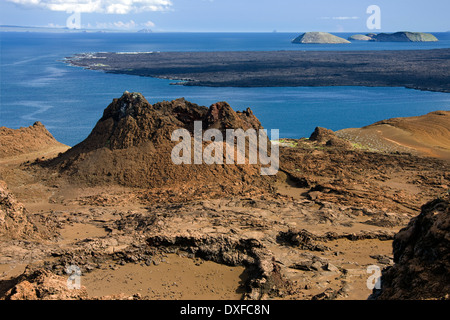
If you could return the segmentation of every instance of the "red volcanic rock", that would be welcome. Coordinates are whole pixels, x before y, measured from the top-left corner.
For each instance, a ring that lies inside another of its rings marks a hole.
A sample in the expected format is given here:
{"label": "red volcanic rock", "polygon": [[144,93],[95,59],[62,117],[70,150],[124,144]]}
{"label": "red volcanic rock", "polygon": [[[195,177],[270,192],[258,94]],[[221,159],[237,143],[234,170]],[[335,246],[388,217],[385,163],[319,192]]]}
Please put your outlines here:
{"label": "red volcanic rock", "polygon": [[376,294],[378,299],[450,299],[450,197],[447,193],[445,197],[431,201],[423,206],[420,215],[412,219],[406,228],[402,229],[394,238],[393,249],[395,265],[384,271],[381,280],[381,292]]}

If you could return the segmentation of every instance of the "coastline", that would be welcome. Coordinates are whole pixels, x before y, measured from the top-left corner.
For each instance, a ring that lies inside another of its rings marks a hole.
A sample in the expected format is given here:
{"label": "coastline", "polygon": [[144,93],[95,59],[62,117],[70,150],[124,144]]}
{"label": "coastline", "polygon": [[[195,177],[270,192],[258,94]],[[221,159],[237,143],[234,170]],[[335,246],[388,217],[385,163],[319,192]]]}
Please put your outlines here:
{"label": "coastline", "polygon": [[402,87],[420,90],[450,93],[450,76],[445,70],[450,70],[450,49],[431,49],[433,50],[385,51],[240,51],[216,52],[174,52],[128,53],[100,53],[77,54],[64,60],[67,64],[87,69],[119,74],[133,75],[182,81],[176,85],[218,87],[276,87],[355,86],[378,87]]}

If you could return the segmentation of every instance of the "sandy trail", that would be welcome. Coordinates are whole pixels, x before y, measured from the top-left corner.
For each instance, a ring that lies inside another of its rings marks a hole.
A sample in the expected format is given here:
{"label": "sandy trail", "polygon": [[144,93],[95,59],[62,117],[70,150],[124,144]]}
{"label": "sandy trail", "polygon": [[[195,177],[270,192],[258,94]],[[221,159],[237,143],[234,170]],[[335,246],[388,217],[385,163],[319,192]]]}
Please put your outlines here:
{"label": "sandy trail", "polygon": [[231,267],[210,261],[204,261],[200,259],[192,259],[174,254],[168,254],[164,258],[144,264],[130,264],[114,267],[114,270],[107,268],[89,273],[82,277],[82,282],[91,296],[102,296],[123,294],[132,295],[138,293],[147,299],[153,299],[214,300],[238,300],[242,298],[243,290],[242,286],[245,280],[245,268],[241,266]]}
{"label": "sandy trail", "polygon": [[43,150],[27,153],[8,157],[0,158],[0,165],[17,164],[23,163],[27,161],[32,161],[36,159],[52,158],[59,153],[62,153],[71,148],[65,145],[56,145]]}

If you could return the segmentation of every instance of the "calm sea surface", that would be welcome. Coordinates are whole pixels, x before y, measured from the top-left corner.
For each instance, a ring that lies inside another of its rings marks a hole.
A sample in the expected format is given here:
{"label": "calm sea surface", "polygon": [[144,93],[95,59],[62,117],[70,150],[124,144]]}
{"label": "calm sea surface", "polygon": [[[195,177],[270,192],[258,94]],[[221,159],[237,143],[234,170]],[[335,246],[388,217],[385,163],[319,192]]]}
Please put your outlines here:
{"label": "calm sea surface", "polygon": [[[281,33],[157,33],[149,34],[89,33],[67,34],[33,33],[0,33],[0,126],[16,128],[32,125],[35,121],[41,121],[59,141],[72,146],[81,141],[88,135],[106,107],[116,97],[120,97],[125,90],[141,92],[152,103],[184,97],[191,102],[207,106],[218,101],[227,101],[236,111],[250,107],[266,129],[280,129],[280,137],[293,138],[308,137],[317,125],[335,130],[351,127],[360,127],[385,118],[420,115],[436,110],[450,110],[450,94],[445,93],[425,92],[401,88],[333,87],[239,88],[219,88],[174,86],[167,80],[104,73],[85,70],[65,64],[62,59],[75,53],[92,52],[186,51],[279,50],[400,50],[450,48],[450,33],[433,33],[441,40],[436,43],[378,43],[358,42],[340,45],[294,45],[289,42],[299,34]],[[336,34],[346,38],[351,34]]]}

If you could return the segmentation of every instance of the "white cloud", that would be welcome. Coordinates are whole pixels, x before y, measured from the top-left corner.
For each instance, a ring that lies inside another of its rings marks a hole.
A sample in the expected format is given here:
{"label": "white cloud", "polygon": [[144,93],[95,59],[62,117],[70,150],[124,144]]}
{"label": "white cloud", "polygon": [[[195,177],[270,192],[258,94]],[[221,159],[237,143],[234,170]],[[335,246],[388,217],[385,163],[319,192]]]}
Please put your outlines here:
{"label": "white cloud", "polygon": [[136,23],[132,20],[128,21],[130,22],[124,22],[120,21],[116,22],[113,23],[116,28],[120,28],[129,29],[136,27]]}
{"label": "white cloud", "polygon": [[61,28],[65,27],[65,26],[57,24],[52,23],[48,23],[45,27],[52,28]]}
{"label": "white cloud", "polygon": [[338,16],[334,17],[322,17],[319,19],[328,20],[355,20],[360,19],[360,17],[354,16]]}
{"label": "white cloud", "polygon": [[360,18],[356,16],[349,17],[343,16],[339,16],[337,17],[332,17],[333,20],[355,20]]}
{"label": "white cloud", "polygon": [[[138,23],[133,20],[129,20],[131,21],[127,21],[103,22],[97,22],[96,24],[96,28],[99,29],[130,29],[128,30],[146,27],[147,28],[154,27],[155,25],[152,21],[148,21],[143,23]],[[93,26],[89,25],[89,29]]]}
{"label": "white cloud", "polygon": [[131,13],[135,13],[149,11],[166,11],[170,9],[172,5],[171,0],[6,0],[21,5],[31,7],[39,7],[51,10],[52,11],[64,11],[69,13],[73,12],[88,13],[126,14]]}

